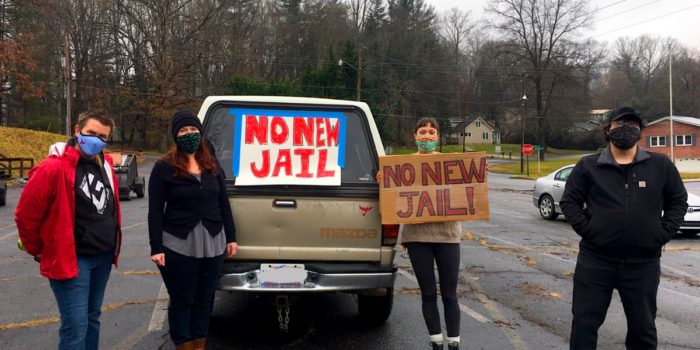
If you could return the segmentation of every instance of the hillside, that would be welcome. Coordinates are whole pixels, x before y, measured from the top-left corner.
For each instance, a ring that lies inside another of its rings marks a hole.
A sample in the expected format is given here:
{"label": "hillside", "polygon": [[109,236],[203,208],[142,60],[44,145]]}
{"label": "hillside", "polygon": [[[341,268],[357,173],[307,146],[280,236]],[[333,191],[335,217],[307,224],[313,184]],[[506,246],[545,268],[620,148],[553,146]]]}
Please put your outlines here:
{"label": "hillside", "polygon": [[5,127],[0,127],[0,154],[12,158],[33,158],[36,165],[47,156],[49,148],[53,143],[67,140],[67,136],[50,133],[17,128]]}

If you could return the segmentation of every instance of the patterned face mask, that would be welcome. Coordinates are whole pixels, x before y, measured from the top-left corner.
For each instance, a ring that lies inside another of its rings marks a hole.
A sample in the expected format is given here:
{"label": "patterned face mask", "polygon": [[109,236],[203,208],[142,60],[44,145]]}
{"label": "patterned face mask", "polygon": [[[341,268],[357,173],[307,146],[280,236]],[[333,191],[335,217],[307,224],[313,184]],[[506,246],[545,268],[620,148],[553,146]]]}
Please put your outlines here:
{"label": "patterned face mask", "polygon": [[201,141],[201,133],[189,133],[177,137],[177,143],[179,149],[188,154],[192,154],[196,153],[199,148]]}
{"label": "patterned face mask", "polygon": [[438,135],[426,135],[424,136],[416,136],[415,141],[417,146],[420,151],[428,153],[435,151],[438,143]]}

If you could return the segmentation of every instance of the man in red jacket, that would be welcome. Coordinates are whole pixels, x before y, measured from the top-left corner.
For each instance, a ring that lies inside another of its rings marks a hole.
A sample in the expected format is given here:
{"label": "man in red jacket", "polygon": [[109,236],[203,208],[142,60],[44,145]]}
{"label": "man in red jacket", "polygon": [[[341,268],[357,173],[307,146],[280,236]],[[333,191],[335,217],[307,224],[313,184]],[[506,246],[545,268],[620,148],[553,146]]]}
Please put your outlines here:
{"label": "man in red jacket", "polygon": [[119,188],[113,168],[113,160],[102,152],[115,126],[114,122],[103,109],[82,113],[75,128],[75,136],[66,143],[59,143],[50,147],[50,155],[29,172],[29,180],[22,194],[15,213],[15,218],[20,238],[29,254],[39,258],[41,274],[48,278],[59,308],[61,320],[59,349],[82,350],[98,349],[101,308],[112,263],[117,264],[121,241],[121,221],[118,194],[113,190]]}

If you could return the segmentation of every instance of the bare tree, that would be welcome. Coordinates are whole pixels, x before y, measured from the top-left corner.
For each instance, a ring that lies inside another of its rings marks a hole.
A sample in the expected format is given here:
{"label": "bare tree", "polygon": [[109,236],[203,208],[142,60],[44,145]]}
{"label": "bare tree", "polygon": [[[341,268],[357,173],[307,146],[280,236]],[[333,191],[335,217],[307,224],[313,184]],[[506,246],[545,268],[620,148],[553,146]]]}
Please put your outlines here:
{"label": "bare tree", "polygon": [[574,53],[571,46],[584,29],[588,28],[593,15],[589,8],[589,0],[490,0],[486,9],[491,16],[487,26],[502,35],[506,42],[501,49],[519,57],[526,66],[529,80],[533,83],[533,91],[537,122],[537,139],[539,144],[546,149],[552,130],[548,112],[557,88],[566,79],[567,67],[574,63],[570,61]]}

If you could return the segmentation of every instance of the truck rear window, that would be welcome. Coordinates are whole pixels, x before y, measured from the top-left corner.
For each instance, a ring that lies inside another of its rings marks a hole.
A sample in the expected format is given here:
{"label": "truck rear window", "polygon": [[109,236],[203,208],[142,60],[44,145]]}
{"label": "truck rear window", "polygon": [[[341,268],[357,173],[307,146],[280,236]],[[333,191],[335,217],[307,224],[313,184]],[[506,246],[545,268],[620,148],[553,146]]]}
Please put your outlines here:
{"label": "truck rear window", "polygon": [[[358,110],[338,110],[326,109],[320,110],[311,106],[308,108],[296,108],[291,110],[303,112],[307,111],[342,112],[346,120],[345,166],[341,171],[341,184],[374,184],[378,158],[370,140],[372,136],[364,114]],[[233,173],[234,149],[236,126],[236,118],[228,112],[233,108],[241,108],[232,104],[219,104],[214,106],[208,111],[205,121],[205,138],[213,144],[218,160],[228,179],[235,178]],[[267,106],[254,107],[245,106],[247,110],[267,110],[271,108]]]}

